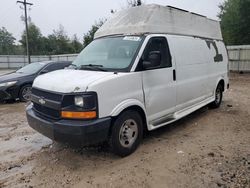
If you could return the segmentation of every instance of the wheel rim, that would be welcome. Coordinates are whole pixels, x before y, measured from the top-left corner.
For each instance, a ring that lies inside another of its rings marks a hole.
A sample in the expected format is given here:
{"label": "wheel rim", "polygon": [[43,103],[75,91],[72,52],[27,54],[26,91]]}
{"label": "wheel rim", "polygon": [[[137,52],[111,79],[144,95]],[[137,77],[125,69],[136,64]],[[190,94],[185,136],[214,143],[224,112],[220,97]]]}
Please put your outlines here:
{"label": "wheel rim", "polygon": [[124,147],[129,148],[133,145],[136,140],[138,136],[138,126],[136,122],[132,119],[128,119],[130,120],[126,120],[121,127],[119,136],[120,144]]}
{"label": "wheel rim", "polygon": [[219,88],[217,88],[215,96],[215,103],[218,104],[220,103],[221,99],[221,92]]}
{"label": "wheel rim", "polygon": [[22,96],[24,100],[25,99],[27,101],[29,101],[31,97],[31,87],[25,87],[22,92]]}

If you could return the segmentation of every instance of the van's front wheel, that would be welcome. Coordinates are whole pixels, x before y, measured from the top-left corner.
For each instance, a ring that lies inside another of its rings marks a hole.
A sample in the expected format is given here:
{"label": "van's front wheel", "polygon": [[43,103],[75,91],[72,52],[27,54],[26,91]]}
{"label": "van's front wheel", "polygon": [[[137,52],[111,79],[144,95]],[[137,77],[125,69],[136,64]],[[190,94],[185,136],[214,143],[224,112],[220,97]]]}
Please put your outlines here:
{"label": "van's front wheel", "polygon": [[110,144],[113,153],[114,153],[120,156],[124,157],[129,155],[135,151],[139,145],[142,139],[143,133],[142,119],[138,112],[130,110],[124,112],[120,115],[117,118],[114,122],[111,135]]}

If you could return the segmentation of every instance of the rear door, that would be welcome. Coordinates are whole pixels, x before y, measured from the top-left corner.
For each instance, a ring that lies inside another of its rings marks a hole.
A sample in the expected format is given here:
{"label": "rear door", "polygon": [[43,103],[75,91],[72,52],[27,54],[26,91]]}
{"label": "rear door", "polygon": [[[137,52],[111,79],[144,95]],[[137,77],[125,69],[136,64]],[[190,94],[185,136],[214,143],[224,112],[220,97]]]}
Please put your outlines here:
{"label": "rear door", "polygon": [[155,125],[155,126],[160,124],[167,120],[170,115],[175,112],[176,98],[175,75],[175,66],[172,62],[172,60],[167,40],[165,36],[161,37],[154,37],[150,38],[143,53],[143,59],[146,60],[149,54],[154,51],[159,51],[161,55],[161,64],[160,66],[150,70],[144,70],[142,74],[143,88],[144,92],[145,104],[149,123]]}

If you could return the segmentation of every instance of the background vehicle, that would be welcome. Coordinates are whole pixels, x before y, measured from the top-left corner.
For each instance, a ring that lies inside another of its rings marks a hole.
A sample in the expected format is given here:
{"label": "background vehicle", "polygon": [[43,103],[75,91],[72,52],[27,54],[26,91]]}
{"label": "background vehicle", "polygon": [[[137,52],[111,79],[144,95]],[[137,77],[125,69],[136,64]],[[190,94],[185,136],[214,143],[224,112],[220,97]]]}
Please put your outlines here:
{"label": "background vehicle", "polygon": [[126,156],[134,152],[141,142],[144,131],[150,131],[171,123],[185,116],[206,105],[210,104],[214,107],[220,107],[222,96],[228,85],[228,61],[227,52],[223,41],[219,22],[207,18],[199,15],[171,7],[167,7],[156,5],[146,5],[118,12],[114,18],[108,21],[96,32],[94,41],[81,52],[72,64],[75,70],[61,70],[41,76],[34,81],[32,92],[32,103],[26,110],[29,125],[46,136],[57,141],[87,145],[107,141],[110,145],[113,152],[121,156]]}
{"label": "background vehicle", "polygon": [[71,62],[61,62],[46,61],[42,62],[37,62],[27,65],[16,71],[11,73],[0,76],[0,101],[9,100],[15,100],[19,98],[20,101],[28,101],[30,98],[31,88],[34,80],[37,76],[50,72],[61,69],[63,69],[71,64]]}

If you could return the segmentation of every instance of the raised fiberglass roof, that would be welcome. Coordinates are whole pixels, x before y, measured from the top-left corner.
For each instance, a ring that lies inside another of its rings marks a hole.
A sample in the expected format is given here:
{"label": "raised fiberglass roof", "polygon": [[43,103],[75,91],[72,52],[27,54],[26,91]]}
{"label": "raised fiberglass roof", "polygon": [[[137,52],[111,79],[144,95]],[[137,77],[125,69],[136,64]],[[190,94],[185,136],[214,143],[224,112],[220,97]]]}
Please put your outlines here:
{"label": "raised fiberglass roof", "polygon": [[98,38],[113,35],[131,35],[147,33],[151,33],[174,34],[179,35],[194,36],[211,39],[222,40],[222,36],[219,22],[214,20],[209,19],[203,16],[173,7],[156,5],[155,3],[150,5],[144,5],[120,11],[114,14],[112,18],[107,21],[95,34],[95,38]]}

